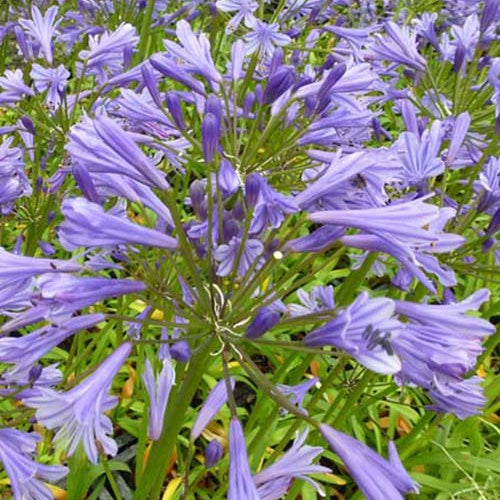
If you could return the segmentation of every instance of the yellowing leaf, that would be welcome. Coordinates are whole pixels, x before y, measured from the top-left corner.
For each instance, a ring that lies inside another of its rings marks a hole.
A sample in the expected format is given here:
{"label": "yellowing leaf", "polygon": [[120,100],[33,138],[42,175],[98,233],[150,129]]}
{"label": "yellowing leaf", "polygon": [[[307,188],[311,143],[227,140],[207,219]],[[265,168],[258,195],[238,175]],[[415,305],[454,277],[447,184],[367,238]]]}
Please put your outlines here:
{"label": "yellowing leaf", "polygon": [[164,315],[163,311],[156,309],[152,312],[151,318],[155,320],[160,321],[164,319]]}
{"label": "yellowing leaf", "polygon": [[162,500],[171,500],[173,497],[178,488],[182,481],[182,477],[177,477],[170,480],[164,493],[162,497]]}

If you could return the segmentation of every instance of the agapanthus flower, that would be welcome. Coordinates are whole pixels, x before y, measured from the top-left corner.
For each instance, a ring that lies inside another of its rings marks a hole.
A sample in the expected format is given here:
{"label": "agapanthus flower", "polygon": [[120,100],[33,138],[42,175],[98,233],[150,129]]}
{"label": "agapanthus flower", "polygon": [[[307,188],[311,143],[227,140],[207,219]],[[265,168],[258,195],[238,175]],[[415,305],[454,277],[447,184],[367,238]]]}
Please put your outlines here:
{"label": "agapanthus flower", "polygon": [[251,54],[257,51],[261,51],[266,57],[271,57],[276,47],[281,47],[291,43],[291,38],[287,35],[280,32],[279,25],[276,23],[269,24],[256,18],[251,25],[252,31],[245,36],[246,48],[247,53]]}
{"label": "agapanthus flower", "polygon": [[399,63],[419,71],[425,71],[427,67],[426,60],[418,52],[415,39],[415,33],[407,26],[400,27],[395,23],[390,21],[385,24],[386,35],[377,35],[375,43],[371,44],[367,53],[366,57],[370,59],[383,60]]}
{"label": "agapanthus flower", "polygon": [[444,413],[454,413],[459,419],[464,419],[470,416],[481,414],[487,400],[483,393],[483,389],[481,385],[482,379],[478,376],[474,376],[468,379],[462,380],[457,380],[452,377],[442,377],[435,377],[433,387],[428,391],[434,403],[428,406],[429,409]]}
{"label": "agapanthus flower", "polygon": [[87,315],[77,316],[66,321],[59,325],[51,325],[42,327],[28,334],[18,337],[0,337],[0,361],[4,363],[12,363],[15,365],[10,372],[21,372],[27,370],[37,361],[52,349],[69,337],[82,330],[89,329],[105,319],[104,314],[91,314]]}
{"label": "agapanthus flower", "polygon": [[10,147],[13,141],[13,137],[9,137],[0,144],[0,205],[10,204],[18,198],[24,195],[31,195],[32,191],[31,185],[24,171],[23,152],[21,148],[15,147]]}
{"label": "agapanthus flower", "polygon": [[315,447],[304,445],[308,435],[308,431],[304,431],[295,439],[291,447],[286,451],[282,457],[272,464],[253,476],[253,480],[256,486],[260,500],[277,500],[285,495],[294,479],[301,479],[311,484],[316,490],[320,496],[326,496],[320,485],[309,477],[308,474],[329,473],[330,469],[321,465],[311,463],[323,451],[323,447]]}
{"label": "agapanthus flower", "polygon": [[424,201],[428,198],[421,198],[405,202],[395,203],[387,206],[356,210],[338,210],[314,212],[309,215],[309,219],[314,223],[332,224],[362,229],[390,241],[394,239],[409,242],[425,243],[438,240],[436,236],[423,228],[439,217],[439,208]]}
{"label": "agapanthus flower", "polygon": [[43,465],[33,460],[38,443],[43,438],[35,433],[26,433],[16,429],[8,428],[1,428],[0,433],[0,459],[9,478],[14,500],[53,500],[53,494],[43,481],[56,482],[63,478],[68,472],[67,467],[56,465]]}
{"label": "agapanthus flower", "polygon": [[[223,378],[214,386],[205,400],[201,409],[198,414],[196,419],[191,429],[191,435],[192,439],[197,439],[206,427],[215,416],[227,400],[227,393],[226,382]],[[230,385],[234,390],[235,381],[231,377],[230,381]]]}
{"label": "agapanthus flower", "polygon": [[320,431],[333,450],[339,455],[353,478],[368,500],[402,500],[403,494],[412,492],[418,493],[419,489],[417,483],[413,481],[405,470],[400,460],[394,442],[389,442],[389,461],[383,458],[364,444],[350,436],[336,430],[325,424],[320,424]]}
{"label": "agapanthus flower", "polygon": [[249,269],[263,252],[264,248],[263,244],[259,240],[253,239],[247,239],[244,244],[242,250],[240,251],[242,244],[242,239],[238,237],[233,237],[228,243],[218,246],[214,255],[215,260],[219,262],[217,270],[217,275],[222,276],[226,276],[230,274],[239,255],[239,259],[237,271],[240,276],[244,276]]}
{"label": "agapanthus flower", "polygon": [[307,393],[311,388],[315,386],[319,379],[318,377],[312,377],[299,384],[293,386],[282,384],[277,384],[276,386],[278,390],[289,398],[291,402],[299,408],[305,411],[302,405],[305,397]]}
{"label": "agapanthus flower", "polygon": [[86,454],[91,463],[96,464],[98,460],[98,442],[105,454],[113,456],[117,453],[117,446],[114,440],[109,436],[113,430],[111,420],[104,414],[116,405],[118,398],[107,395],[113,379],[130,354],[132,347],[130,343],[124,343],[119,347],[97,368],[95,372],[74,388],[66,392],[58,392],[51,389],[40,388],[41,395],[25,400],[25,404],[36,409],[36,417],[39,422],[50,429],[57,429],[54,440],[61,443],[69,456],[73,455],[78,445],[82,443]]}
{"label": "agapanthus flower", "polygon": [[81,270],[82,266],[76,262],[54,259],[38,258],[19,255],[11,253],[0,247],[0,283],[7,282],[11,283],[14,281],[28,278],[45,273],[64,273],[77,272]]}
{"label": "agapanthus flower", "polygon": [[56,6],[49,7],[43,16],[37,6],[33,4],[31,11],[31,20],[21,19],[20,18],[19,23],[40,45],[41,50],[45,56],[49,64],[53,63],[52,39],[56,32],[57,26],[61,22],[62,18],[55,20],[58,13],[58,7]]}
{"label": "agapanthus flower", "polygon": [[335,306],[334,299],[334,291],[332,285],[326,286],[314,286],[309,293],[302,289],[297,291],[297,296],[302,305],[296,304],[292,304],[288,305],[288,310],[291,316],[298,316],[312,314],[323,311],[333,310]]}
{"label": "agapanthus flower", "polygon": [[91,36],[89,40],[89,49],[80,52],[79,56],[84,62],[87,74],[97,74],[102,84],[107,78],[106,72],[108,71],[112,74],[116,74],[123,69],[124,57],[127,51],[131,53],[135,48],[139,40],[135,28],[130,24],[126,23],[122,23],[117,29],[111,32],[107,31],[100,35]]}
{"label": "agapanthus flower", "polygon": [[229,485],[227,497],[228,500],[262,500],[254,483],[248,461],[245,439],[242,427],[237,417],[232,417],[230,422],[229,437],[229,455],[230,459],[229,466]]}
{"label": "agapanthus flower", "polygon": [[3,76],[0,77],[0,86],[3,90],[0,94],[0,105],[9,105],[17,103],[20,100],[26,95],[33,96],[34,94],[33,90],[25,84],[23,74],[19,68],[15,70],[6,70]]}
{"label": "agapanthus flower", "polygon": [[306,346],[317,347],[332,345],[345,350],[359,362],[368,368],[376,372],[389,374],[398,372],[401,368],[401,362],[394,350],[392,344],[392,337],[397,334],[401,324],[394,318],[395,306],[392,300],[384,298],[369,299],[367,292],[362,292],[351,305],[339,312],[336,318],[319,328],[307,334],[303,341]]}
{"label": "agapanthus flower", "polygon": [[108,298],[140,292],[146,288],[143,282],[126,279],[112,279],[100,277],[81,277],[70,274],[56,274],[49,272],[37,278],[38,291],[32,295],[32,301],[42,312],[53,317],[59,315],[63,316]]}
{"label": "agapanthus flower", "polygon": [[258,3],[253,0],[217,0],[215,4],[217,9],[223,12],[236,12],[236,13],[227,24],[226,31],[234,31],[243,20],[246,26],[251,26],[255,19],[253,13],[258,9]]}
{"label": "agapanthus flower", "polygon": [[429,131],[426,130],[420,137],[412,132],[404,132],[398,139],[394,146],[398,154],[402,164],[401,177],[401,181],[404,186],[411,185],[418,185],[428,178],[437,176],[443,172],[445,167],[444,163],[438,155],[442,139],[441,122],[435,121]]}
{"label": "agapanthus flower", "polygon": [[113,245],[130,244],[158,247],[173,250],[177,247],[177,241],[172,237],[155,230],[134,223],[126,218],[104,211],[102,207],[83,198],[65,199],[61,207],[66,220],[59,226],[59,238],[64,248],[71,250],[81,247],[101,247]]}
{"label": "agapanthus flower", "polygon": [[205,449],[204,457],[205,459],[205,467],[210,468],[215,466],[219,461],[222,457],[224,453],[223,447],[217,439],[212,439]]}
{"label": "agapanthus flower", "polygon": [[174,42],[169,40],[165,40],[164,44],[168,52],[172,57],[182,61],[183,66],[190,72],[201,75],[210,82],[219,83],[222,81],[222,77],[217,70],[210,54],[210,44],[208,39],[205,34],[195,35],[187,21],[183,20],[177,23],[176,30],[176,34],[180,44]]}
{"label": "agapanthus flower", "polygon": [[56,68],[45,68],[35,63],[32,67],[30,75],[34,82],[35,89],[39,92],[47,92],[45,101],[48,106],[56,108],[60,105],[67,85],[67,81],[70,76],[69,71],[62,65],[60,65]]}
{"label": "agapanthus flower", "polygon": [[164,417],[171,389],[175,382],[175,373],[170,359],[163,359],[161,370],[155,378],[151,362],[146,358],[143,380],[149,397],[149,409],[148,432],[150,439],[157,440],[160,438],[163,428]]}
{"label": "agapanthus flower", "polygon": [[145,155],[135,142],[132,134],[122,129],[116,122],[105,116],[99,116],[93,120],[88,117],[84,117],[81,122],[73,126],[68,135],[69,141],[66,147],[74,162],[79,163],[91,173],[120,174],[131,178],[146,185],[163,189],[168,189],[168,184],[164,175],[157,169],[150,158]]}

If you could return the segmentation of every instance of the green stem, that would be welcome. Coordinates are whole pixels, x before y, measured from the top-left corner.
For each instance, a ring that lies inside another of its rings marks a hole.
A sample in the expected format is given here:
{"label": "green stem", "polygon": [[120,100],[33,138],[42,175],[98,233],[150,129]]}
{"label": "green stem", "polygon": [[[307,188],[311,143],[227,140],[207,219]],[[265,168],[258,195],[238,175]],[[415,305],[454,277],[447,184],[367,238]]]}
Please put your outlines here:
{"label": "green stem", "polygon": [[212,338],[197,354],[192,357],[185,372],[186,376],[177,389],[175,400],[168,408],[164,418],[163,432],[159,440],[154,443],[151,449],[147,464],[139,480],[133,500],[156,499],[160,497],[169,462],[177,440],[178,435],[184,423],[184,418],[205,371],[212,358],[210,354],[215,345],[216,340]]}

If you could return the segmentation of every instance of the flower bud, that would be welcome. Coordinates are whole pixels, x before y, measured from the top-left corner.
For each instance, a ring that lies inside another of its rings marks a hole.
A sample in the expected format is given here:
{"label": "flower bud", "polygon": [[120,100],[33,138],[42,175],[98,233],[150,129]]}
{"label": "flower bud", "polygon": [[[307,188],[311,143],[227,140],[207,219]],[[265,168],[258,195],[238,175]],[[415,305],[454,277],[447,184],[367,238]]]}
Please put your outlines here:
{"label": "flower bud", "polygon": [[205,450],[205,467],[208,468],[214,467],[219,461],[222,457],[224,453],[223,447],[217,439],[213,439],[207,446]]}
{"label": "flower bud", "polygon": [[181,131],[186,129],[179,97],[175,92],[167,92],[165,95],[165,101],[169,112],[176,125]]}
{"label": "flower bud", "polygon": [[203,121],[201,130],[202,140],[202,146],[203,156],[206,163],[210,163],[213,159],[218,148],[220,132],[220,123],[216,116],[212,113],[207,113]]}
{"label": "flower bud", "polygon": [[275,73],[271,75],[263,95],[262,102],[265,104],[271,104],[293,85],[295,78],[295,71],[293,67],[287,66],[282,66],[277,69]]}
{"label": "flower bud", "polygon": [[170,353],[173,358],[178,361],[185,363],[190,360],[191,353],[189,345],[187,341],[183,340],[180,340],[174,344],[170,348]]}
{"label": "flower bud", "polygon": [[247,178],[245,182],[245,200],[248,207],[254,207],[257,203],[261,187],[262,181],[258,173],[251,173]]}
{"label": "flower bud", "polygon": [[274,326],[280,321],[280,314],[268,307],[262,307],[257,313],[256,317],[254,319],[250,324],[247,329],[245,335],[248,338],[253,339],[257,338],[261,336]]}

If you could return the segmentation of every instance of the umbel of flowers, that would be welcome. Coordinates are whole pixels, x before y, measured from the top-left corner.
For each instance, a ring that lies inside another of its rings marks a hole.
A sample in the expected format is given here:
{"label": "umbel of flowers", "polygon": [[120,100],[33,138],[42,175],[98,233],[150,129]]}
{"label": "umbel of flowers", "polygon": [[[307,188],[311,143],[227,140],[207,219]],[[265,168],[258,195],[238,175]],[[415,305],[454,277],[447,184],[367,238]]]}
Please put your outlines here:
{"label": "umbel of flowers", "polygon": [[[184,443],[182,498],[187,498],[210,468],[224,468],[225,482],[216,486],[231,500],[271,500],[285,497],[298,480],[307,481],[321,497],[327,494],[326,478],[344,467],[365,496],[372,500],[398,499],[419,489],[398,456],[398,443],[387,440],[387,459],[347,431],[346,420],[375,379],[383,380],[402,397],[416,392],[419,411],[452,414],[461,419],[480,414],[487,401],[475,365],[495,327],[478,313],[491,295],[486,287],[461,288],[461,270],[497,259],[500,202],[500,172],[495,124],[499,99],[498,60],[489,55],[500,19],[497,2],[447,4],[440,21],[435,13],[422,13],[406,24],[407,13],[390,0],[379,13],[375,2],[315,1],[84,1],[12,3],[0,31],[5,47],[13,51],[0,78],[3,141],[0,147],[0,205],[5,222],[0,257],[0,330],[1,394],[12,413],[0,429],[0,456],[16,500],[53,498],[49,483],[70,484],[79,460],[103,464],[113,491],[118,491],[108,464],[120,449],[114,435],[127,432],[137,438],[133,491],[135,499],[160,498],[179,442]],[[257,442],[276,430],[278,421],[290,424],[271,456]],[[455,80],[466,80],[467,92],[436,84],[436,63]],[[327,396],[347,370],[361,374],[354,388]],[[204,451],[204,470],[192,480],[189,473],[197,449]],[[252,407],[242,401],[237,389],[247,386],[259,395]],[[320,442],[330,447],[338,461],[318,459],[325,452]],[[315,412],[315,404],[326,396],[332,409]],[[468,98],[485,107],[489,115],[474,112]],[[215,418],[225,422],[222,435],[213,432]],[[261,416],[265,404],[273,410],[269,423]]]}

